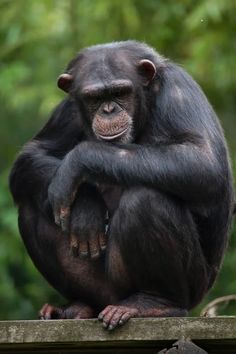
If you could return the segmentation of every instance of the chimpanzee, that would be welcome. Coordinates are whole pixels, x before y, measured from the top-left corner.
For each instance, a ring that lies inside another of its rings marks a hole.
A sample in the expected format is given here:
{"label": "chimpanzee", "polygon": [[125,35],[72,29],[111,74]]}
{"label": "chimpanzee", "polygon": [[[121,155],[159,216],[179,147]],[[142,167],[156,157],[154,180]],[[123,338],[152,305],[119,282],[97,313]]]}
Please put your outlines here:
{"label": "chimpanzee", "polygon": [[58,307],[45,304],[40,312],[41,319],[62,318],[89,318],[97,316],[110,331],[133,317],[183,316],[198,303],[212,285],[218,272],[226,245],[233,207],[233,194],[231,170],[223,132],[212,108],[198,85],[182,68],[163,57],[145,44],[134,41],[125,41],[89,47],[83,50],[70,62],[65,72],[58,78],[58,86],[69,95],[58,105],[49,120],[39,133],[25,145],[14,165],[10,175],[10,187],[15,201],[19,208],[19,229],[27,249],[36,266],[52,286],[70,301],[67,306]]}

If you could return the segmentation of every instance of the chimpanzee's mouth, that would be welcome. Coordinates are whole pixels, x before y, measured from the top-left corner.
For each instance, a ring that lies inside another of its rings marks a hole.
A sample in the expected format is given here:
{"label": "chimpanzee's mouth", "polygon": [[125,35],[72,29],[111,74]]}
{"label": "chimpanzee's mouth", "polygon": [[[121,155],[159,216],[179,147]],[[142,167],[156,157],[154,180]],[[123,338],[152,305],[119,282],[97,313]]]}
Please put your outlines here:
{"label": "chimpanzee's mouth", "polygon": [[112,135],[103,135],[99,134],[99,137],[104,140],[113,140],[121,136],[127,132],[129,128],[130,127],[126,127],[126,128],[119,132],[119,133]]}

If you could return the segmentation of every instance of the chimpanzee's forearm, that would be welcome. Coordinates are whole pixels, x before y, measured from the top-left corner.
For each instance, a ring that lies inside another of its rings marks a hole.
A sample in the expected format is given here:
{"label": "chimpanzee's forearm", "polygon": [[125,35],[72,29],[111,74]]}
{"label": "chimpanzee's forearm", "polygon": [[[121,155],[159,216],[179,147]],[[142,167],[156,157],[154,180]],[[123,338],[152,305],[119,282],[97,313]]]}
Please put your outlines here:
{"label": "chimpanzee's forearm", "polygon": [[66,157],[63,162],[65,173],[67,170],[75,181],[82,177],[89,181],[103,181],[120,184],[125,186],[136,185],[146,185],[163,190],[176,195],[186,200],[194,200],[198,201],[205,200],[210,197],[214,199],[222,193],[223,181],[220,164],[214,156],[207,148],[199,147],[190,143],[155,147],[147,147],[133,144],[120,146],[97,142],[83,142],[73,149]]}

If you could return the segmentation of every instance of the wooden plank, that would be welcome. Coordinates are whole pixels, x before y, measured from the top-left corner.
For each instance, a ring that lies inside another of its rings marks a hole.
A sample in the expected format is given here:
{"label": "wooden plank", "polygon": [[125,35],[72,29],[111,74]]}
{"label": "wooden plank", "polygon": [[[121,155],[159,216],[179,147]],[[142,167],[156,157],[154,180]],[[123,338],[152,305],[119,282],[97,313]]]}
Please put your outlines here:
{"label": "wooden plank", "polygon": [[157,351],[169,346],[178,339],[190,339],[201,346],[206,350],[211,348],[218,353],[236,353],[236,317],[218,317],[214,318],[157,318],[135,319],[130,320],[126,325],[111,332],[106,331],[97,320],[75,320],[25,321],[0,321],[0,352],[5,353],[37,353],[45,351],[47,348],[47,353],[56,353],[60,348],[60,353],[94,353],[98,349],[102,350],[101,353],[127,353],[136,348],[133,352],[138,353],[157,353]]}

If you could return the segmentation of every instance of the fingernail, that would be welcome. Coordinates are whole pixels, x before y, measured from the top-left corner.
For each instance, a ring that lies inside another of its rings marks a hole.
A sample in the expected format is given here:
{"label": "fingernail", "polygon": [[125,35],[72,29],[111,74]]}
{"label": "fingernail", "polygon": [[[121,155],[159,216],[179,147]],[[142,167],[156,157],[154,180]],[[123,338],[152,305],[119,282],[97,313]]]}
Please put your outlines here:
{"label": "fingernail", "polygon": [[105,322],[103,322],[103,327],[106,328],[108,327],[108,324]]}
{"label": "fingernail", "polygon": [[99,314],[98,316],[98,320],[101,321],[103,318],[104,317],[103,314]]}

